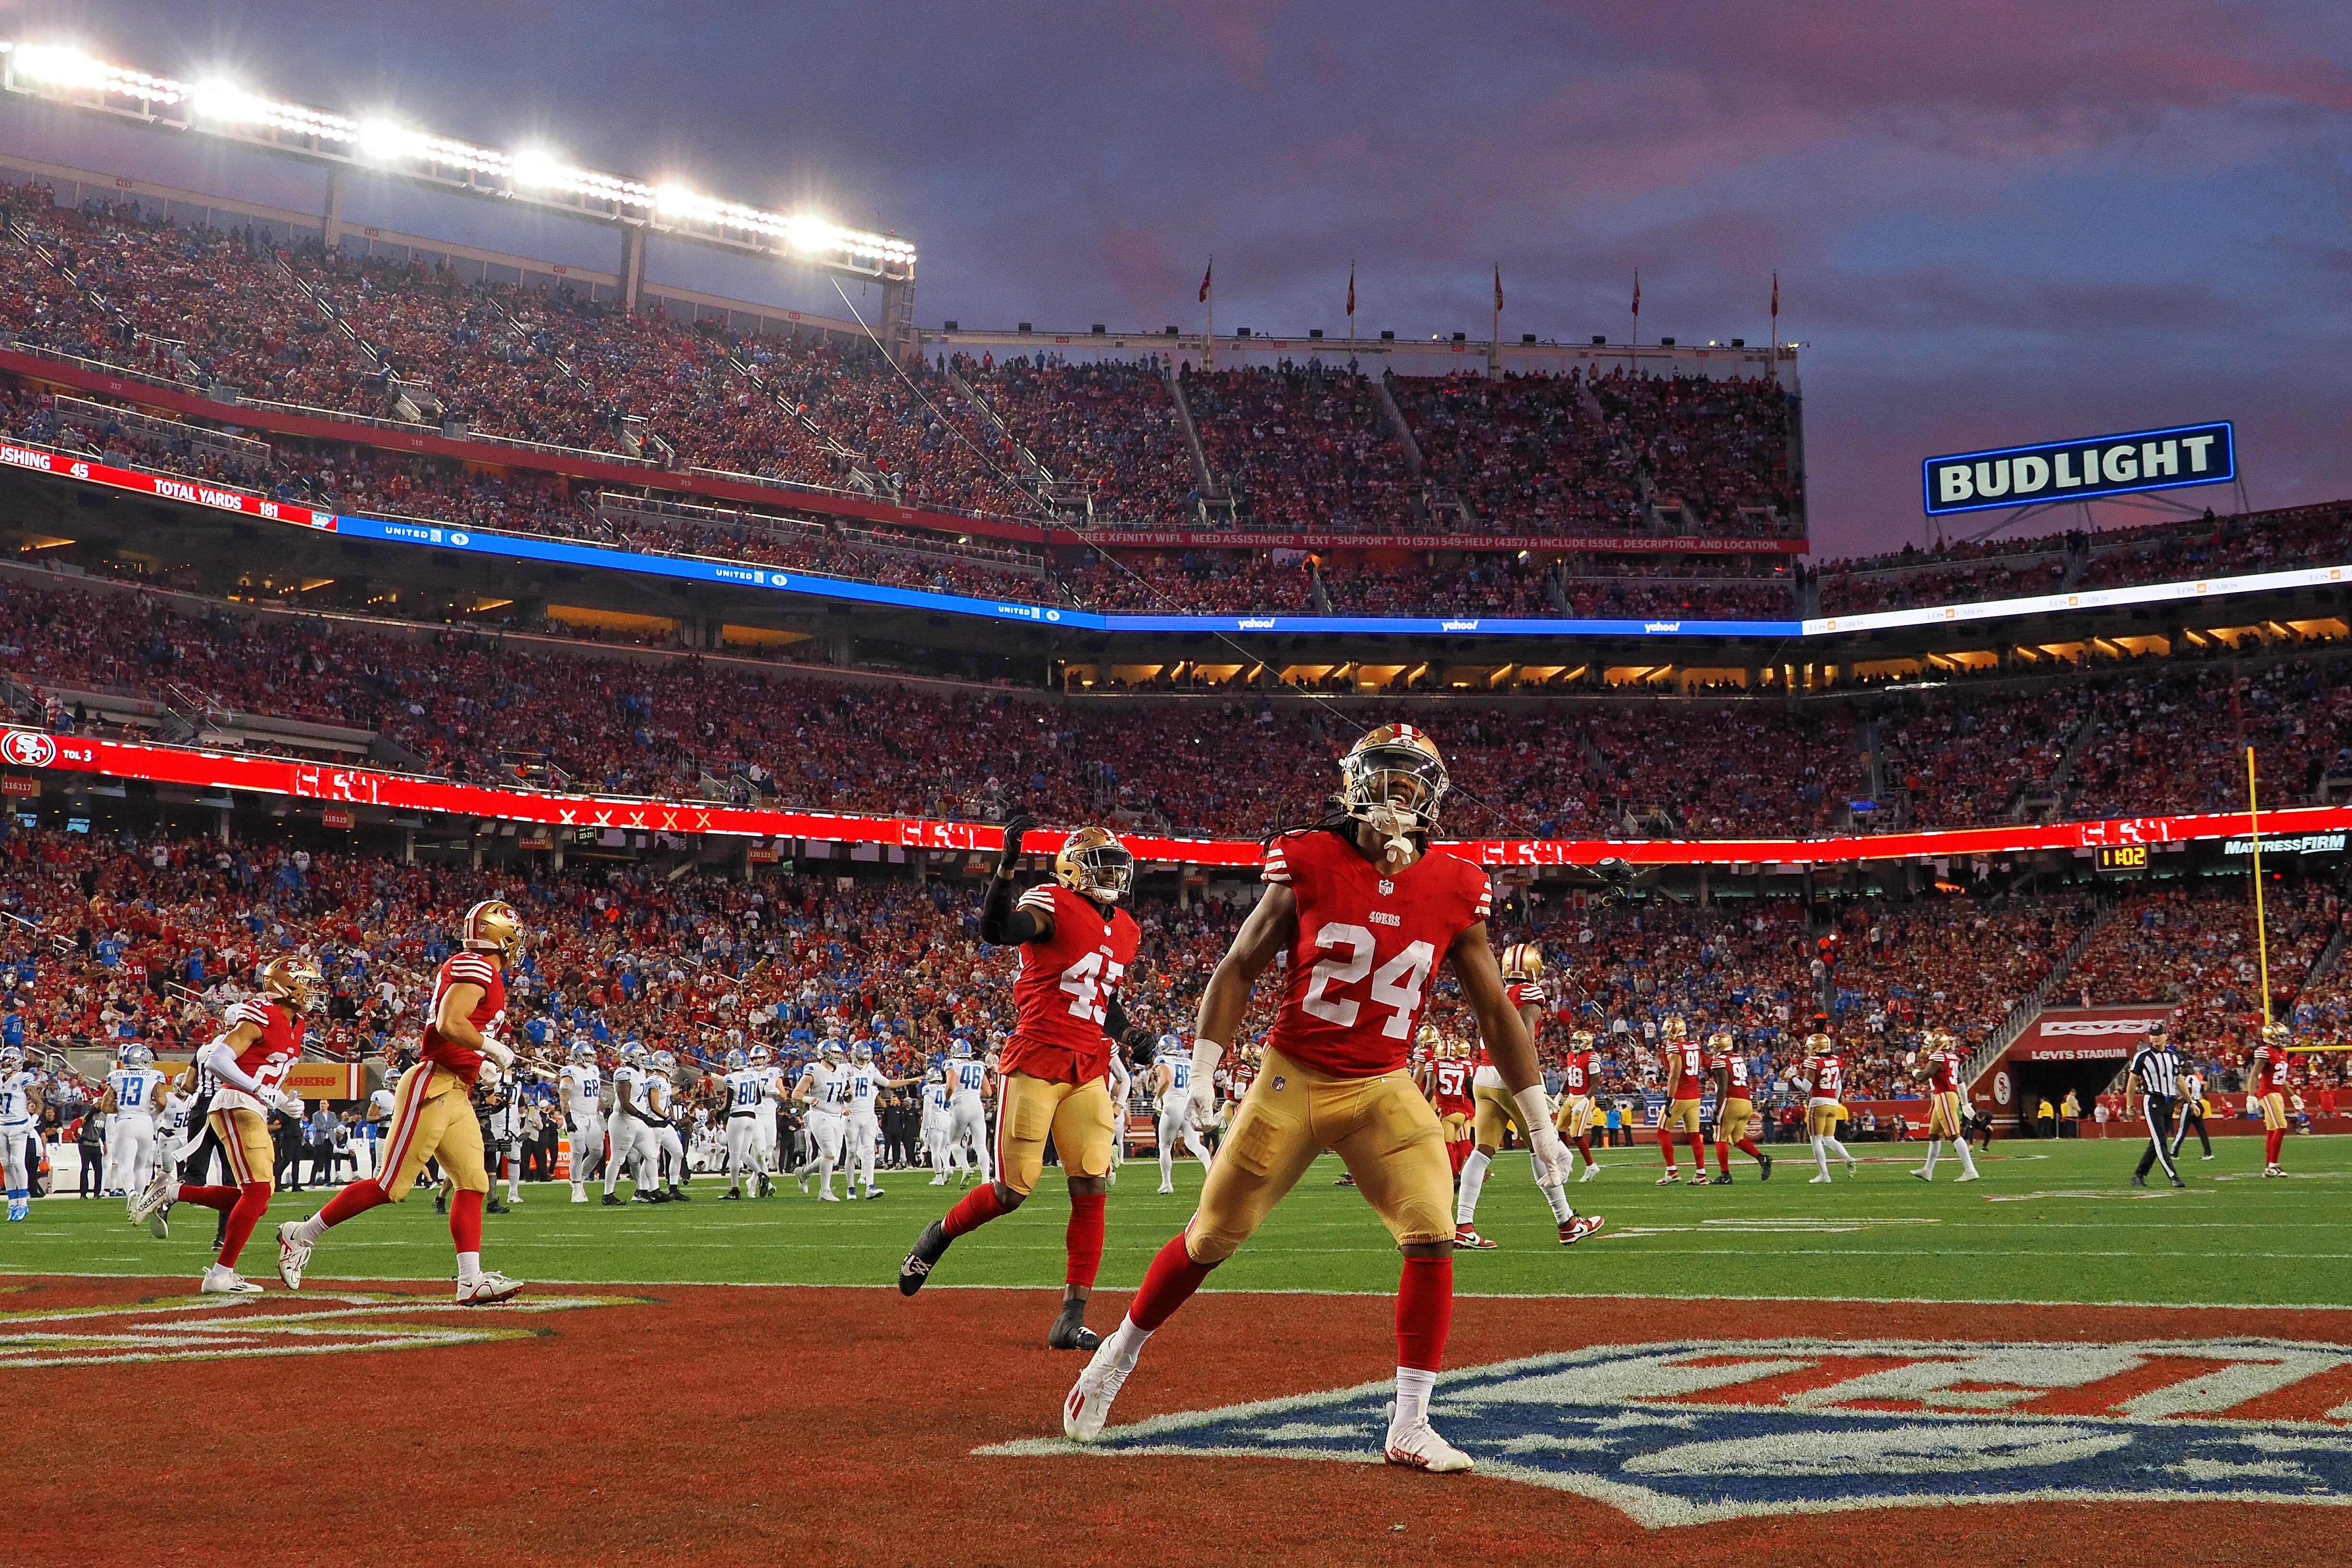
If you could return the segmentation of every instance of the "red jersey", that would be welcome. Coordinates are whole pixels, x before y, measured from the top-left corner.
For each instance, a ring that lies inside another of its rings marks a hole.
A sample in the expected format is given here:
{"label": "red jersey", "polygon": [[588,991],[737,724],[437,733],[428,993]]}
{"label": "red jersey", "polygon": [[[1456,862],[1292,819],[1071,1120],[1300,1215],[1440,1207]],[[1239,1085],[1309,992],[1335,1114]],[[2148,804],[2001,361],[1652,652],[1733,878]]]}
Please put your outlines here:
{"label": "red jersey", "polygon": [[505,1017],[506,999],[501,970],[492,955],[467,950],[445,960],[436,974],[420,1048],[420,1059],[446,1068],[468,1086],[474,1085],[484,1058],[480,1052],[441,1036],[437,1024],[446,997],[456,984],[480,986],[483,994],[468,1014],[468,1021],[478,1032],[495,1037]]}
{"label": "red jersey", "polygon": [[1724,1054],[1717,1064],[1723,1067],[1727,1073],[1727,1099],[1750,1099],[1750,1071],[1748,1060],[1740,1051],[1735,1049]]}
{"label": "red jersey", "polygon": [[1592,1052],[1572,1050],[1567,1054],[1560,1066],[1560,1093],[1564,1099],[1589,1096]]}
{"label": "red jersey", "polygon": [[1341,1078],[1370,1077],[1402,1069],[1425,1005],[1431,977],[1462,931],[1489,918],[1492,890],[1485,871],[1455,856],[1433,848],[1404,870],[1386,873],[1336,832],[1311,828],[1278,838],[1268,849],[1262,874],[1267,883],[1291,886],[1297,900],[1297,924],[1281,1007],[1266,1044],[1304,1067]]}
{"label": "red jersey", "polygon": [[1836,1100],[1842,1096],[1842,1061],[1836,1055],[1824,1053],[1811,1056],[1807,1059],[1806,1074],[1811,1081],[1811,1099]]}
{"label": "red jersey", "polygon": [[1471,1092],[1472,1065],[1467,1059],[1445,1058],[1434,1063],[1433,1106],[1439,1115],[1473,1113],[1474,1108]]}
{"label": "red jersey", "polygon": [[1678,1076],[1672,1091],[1674,1099],[1680,1100],[1699,1099],[1703,1093],[1707,1068],[1703,1041],[1696,1037],[1686,1037],[1680,1041],[1669,1041],[1665,1047],[1669,1059],[1678,1065]]}
{"label": "red jersey", "polygon": [[[268,1089],[280,1089],[301,1055],[308,1022],[279,1004],[260,996],[238,1002],[228,1014],[226,1023],[229,1031],[248,1024],[257,1027],[260,1033],[236,1058],[236,1067]],[[270,1108],[248,1093],[225,1086],[215,1094],[215,1109],[241,1108],[266,1114]]]}
{"label": "red jersey", "polygon": [[1930,1069],[1930,1093],[1937,1095],[1958,1093],[1959,1089],[1958,1080],[1963,1063],[1961,1053],[1953,1049],[1939,1049],[1929,1054],[1927,1060]]}
{"label": "red jersey", "polygon": [[1108,918],[1095,902],[1056,883],[1042,883],[1023,893],[1017,906],[1051,918],[1055,926],[1050,939],[1021,944],[1019,972],[1013,989],[1018,1019],[1003,1055],[1003,1070],[1056,1082],[1087,1083],[1106,1076],[1112,1045],[1104,1031],[1108,1006],[1138,949],[1140,930],[1128,911],[1113,905]]}
{"label": "red jersey", "polygon": [[1515,1011],[1532,1005],[1540,1011],[1548,1005],[1549,999],[1539,982],[1513,982],[1507,985],[1507,1000]]}
{"label": "red jersey", "polygon": [[2266,1045],[2257,1045],[2252,1053],[2250,1067],[2257,1095],[2285,1094],[2288,1090],[2288,1058],[2284,1051]]}
{"label": "red jersey", "polygon": [[1254,1083],[1256,1074],[1255,1067],[1246,1062],[1235,1064],[1228,1076],[1228,1096],[1231,1100],[1237,1103],[1246,1093],[1250,1086]]}

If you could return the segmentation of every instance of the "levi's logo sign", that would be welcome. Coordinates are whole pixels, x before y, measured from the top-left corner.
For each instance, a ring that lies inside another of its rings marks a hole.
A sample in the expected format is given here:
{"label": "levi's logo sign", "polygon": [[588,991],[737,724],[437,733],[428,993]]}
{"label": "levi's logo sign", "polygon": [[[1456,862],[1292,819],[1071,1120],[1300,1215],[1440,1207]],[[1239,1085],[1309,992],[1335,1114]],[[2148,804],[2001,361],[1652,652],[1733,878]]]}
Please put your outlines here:
{"label": "levi's logo sign", "polygon": [[2144,1018],[2135,1017],[2111,1017],[2045,1020],[2039,1025],[2038,1033],[2044,1037],[2134,1036],[2142,1034],[2152,1028],[2166,1025],[2169,1020],[2168,1015]]}
{"label": "levi's logo sign", "polygon": [[[1480,1473],[1594,1498],[1654,1528],[1764,1515],[1982,1502],[2193,1501],[2352,1503],[2352,1405],[2344,1402],[2352,1346],[2231,1338],[2103,1343],[1785,1340],[1704,1341],[1598,1347],[1444,1373],[1430,1412],[1440,1433],[1474,1457]],[[1088,1451],[1112,1454],[1279,1457],[1361,1463],[1380,1454],[1393,1385],[1386,1380],[1357,1387],[1160,1417],[1106,1430]],[[988,1456],[1076,1453],[1060,1439],[1027,1439],[980,1450]]]}

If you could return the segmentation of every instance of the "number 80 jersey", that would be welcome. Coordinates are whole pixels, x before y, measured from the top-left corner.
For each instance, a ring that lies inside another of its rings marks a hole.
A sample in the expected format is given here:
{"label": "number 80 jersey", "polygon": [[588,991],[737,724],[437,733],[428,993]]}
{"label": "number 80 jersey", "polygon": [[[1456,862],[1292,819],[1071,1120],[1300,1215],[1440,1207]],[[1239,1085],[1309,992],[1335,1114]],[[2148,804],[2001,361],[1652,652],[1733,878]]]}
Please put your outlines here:
{"label": "number 80 jersey", "polygon": [[1488,919],[1492,889],[1485,871],[1465,860],[1434,848],[1401,872],[1386,873],[1336,832],[1318,828],[1283,837],[1269,847],[1262,873],[1265,882],[1290,886],[1297,902],[1297,925],[1279,1016],[1267,1039],[1268,1047],[1309,1068],[1339,1077],[1370,1077],[1403,1068],[1434,972],[1462,931]]}
{"label": "number 80 jersey", "polygon": [[1100,905],[1055,883],[1044,883],[1021,895],[1020,907],[1050,915],[1055,926],[1050,939],[1022,944],[1014,990],[1017,1021],[1002,1059],[1002,1069],[1051,1081],[1085,1084],[1108,1074],[1111,1045],[1104,1031],[1109,1002],[1136,956],[1140,930],[1127,910],[1113,905],[1107,919]]}

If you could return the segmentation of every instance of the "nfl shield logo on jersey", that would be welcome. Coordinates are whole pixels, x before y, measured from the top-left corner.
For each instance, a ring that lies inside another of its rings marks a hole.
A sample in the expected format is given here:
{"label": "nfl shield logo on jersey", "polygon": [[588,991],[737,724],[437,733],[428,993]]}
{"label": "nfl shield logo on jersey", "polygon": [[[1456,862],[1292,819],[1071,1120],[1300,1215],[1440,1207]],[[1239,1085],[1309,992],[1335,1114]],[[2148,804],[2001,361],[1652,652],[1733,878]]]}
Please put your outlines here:
{"label": "nfl shield logo on jersey", "polygon": [[1379,881],[1379,892],[1382,897],[1390,896],[1393,893],[1394,884],[1392,879],[1383,879]]}
{"label": "nfl shield logo on jersey", "polygon": [[[1429,1413],[1448,1439],[1473,1455],[1480,1473],[1603,1500],[1649,1528],[1692,1525],[1740,1517],[1961,1503],[2119,1500],[2352,1503],[2352,1405],[2343,1400],[2352,1346],[2245,1339],[2089,1343],[1717,1340],[1598,1347],[1446,1373]],[[1391,1384],[1380,1384],[1158,1418],[1103,1432],[1093,1451],[1145,1455],[1242,1455],[1358,1462],[1380,1453]],[[986,1453],[1075,1451],[1054,1442],[1005,1444]]]}

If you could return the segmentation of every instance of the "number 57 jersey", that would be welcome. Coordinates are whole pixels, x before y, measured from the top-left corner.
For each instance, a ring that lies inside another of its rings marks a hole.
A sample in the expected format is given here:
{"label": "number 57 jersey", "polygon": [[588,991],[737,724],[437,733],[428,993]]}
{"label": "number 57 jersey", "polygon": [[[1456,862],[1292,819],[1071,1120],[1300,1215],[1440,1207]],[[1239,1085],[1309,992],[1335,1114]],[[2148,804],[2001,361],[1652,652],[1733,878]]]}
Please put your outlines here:
{"label": "number 57 jersey", "polygon": [[1277,838],[1265,854],[1263,880],[1290,887],[1297,902],[1297,931],[1289,955],[1282,1006],[1266,1045],[1301,1066],[1339,1077],[1370,1077],[1403,1068],[1433,973],[1463,931],[1489,918],[1492,891],[1486,874],[1472,863],[1433,848],[1401,872],[1384,872],[1336,832],[1314,829]]}
{"label": "number 57 jersey", "polygon": [[1108,1075],[1111,1045],[1104,1031],[1108,1005],[1137,954],[1140,928],[1124,909],[1112,905],[1107,919],[1100,905],[1056,883],[1033,886],[1019,900],[1019,907],[1049,915],[1055,924],[1051,938],[1020,946],[1020,968],[1014,985],[1017,1022],[1002,1058],[1002,1070],[1051,1081],[1083,1085]]}

